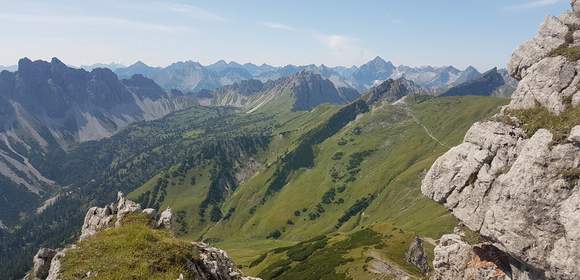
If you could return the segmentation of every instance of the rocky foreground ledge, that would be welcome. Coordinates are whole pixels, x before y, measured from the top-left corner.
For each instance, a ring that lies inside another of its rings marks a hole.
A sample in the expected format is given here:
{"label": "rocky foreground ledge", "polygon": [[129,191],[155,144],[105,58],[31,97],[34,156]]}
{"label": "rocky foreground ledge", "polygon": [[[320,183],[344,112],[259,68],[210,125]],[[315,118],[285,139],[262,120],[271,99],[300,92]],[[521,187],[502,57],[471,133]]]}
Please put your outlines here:
{"label": "rocky foreground ledge", "polygon": [[[463,143],[453,148],[437,160],[427,174],[422,183],[423,194],[447,207],[467,228],[442,237],[435,251],[433,279],[580,279],[580,62],[580,1],[572,3],[573,10],[558,17],[547,17],[536,37],[520,46],[513,55],[509,65],[510,74],[520,81],[509,105],[489,121],[474,124],[467,133]],[[468,243],[466,231],[474,231],[479,237]]]}
{"label": "rocky foreground ledge", "polygon": [[[140,205],[126,198],[122,193],[118,193],[117,201],[104,207],[93,207],[88,210],[81,230],[80,243],[74,244],[66,248],[58,250],[45,248],[40,249],[33,259],[33,271],[23,279],[30,280],[61,280],[63,274],[61,261],[69,253],[82,248],[82,242],[89,242],[92,237],[103,231],[110,229],[123,227],[124,223],[129,216],[139,214],[145,216],[148,221],[148,226],[154,229],[170,230],[172,218],[171,209],[167,209],[160,214],[153,209],[141,209]],[[192,254],[196,257],[186,261],[186,271],[179,275],[178,279],[213,280],[260,280],[259,278],[245,277],[225,251],[210,246],[200,242],[191,242]],[[99,271],[86,271],[86,275],[78,279],[99,279]]]}

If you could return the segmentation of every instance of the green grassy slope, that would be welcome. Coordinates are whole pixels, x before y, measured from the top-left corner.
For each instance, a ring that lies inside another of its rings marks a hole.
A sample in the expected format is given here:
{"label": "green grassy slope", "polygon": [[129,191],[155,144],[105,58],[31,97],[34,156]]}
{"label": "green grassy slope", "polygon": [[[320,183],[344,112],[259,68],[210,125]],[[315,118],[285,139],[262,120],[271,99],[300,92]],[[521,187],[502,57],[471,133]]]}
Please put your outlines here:
{"label": "green grassy slope", "polygon": [[[332,265],[337,276],[363,279],[369,276],[368,268],[375,259],[394,264],[414,276],[420,273],[403,261],[404,253],[415,235],[435,239],[452,229],[456,221],[446,210],[422,196],[419,189],[422,176],[432,163],[451,146],[458,144],[472,123],[491,115],[506,100],[486,97],[455,97],[432,99],[402,107],[387,105],[359,115],[346,125],[335,118],[345,109],[334,106],[322,106],[310,112],[291,112],[272,114],[275,122],[269,147],[254,157],[261,165],[256,174],[248,178],[226,195],[225,199],[215,206],[222,215],[213,220],[197,215],[200,202],[207,194],[212,178],[210,165],[189,169],[186,177],[197,177],[194,183],[171,176],[159,175],[130,195],[134,198],[153,187],[161,176],[166,176],[170,183],[160,208],[171,207],[183,216],[178,219],[185,221],[185,229],[180,233],[189,238],[209,240],[224,248],[253,274],[260,274],[267,279],[273,278],[267,275],[278,267],[286,267],[285,273],[278,274],[279,279],[293,279],[293,269],[306,270],[318,265],[320,258],[315,254],[300,261],[303,265],[295,269],[295,260],[288,264],[287,250],[273,248],[289,246],[322,235],[332,239],[320,249],[329,251],[345,258]],[[374,237],[372,243],[359,246],[348,246],[343,243],[336,248],[330,245],[337,240],[356,238],[358,232],[371,228]],[[293,164],[292,155],[298,155],[303,161],[305,153],[312,162]],[[274,190],[268,191],[280,176],[281,171],[289,170]],[[433,140],[427,130],[442,143]],[[261,263],[255,259],[262,255]],[[337,129],[330,129],[339,122]]]}
{"label": "green grassy slope", "polygon": [[[189,242],[174,238],[168,230],[156,230],[149,227],[149,217],[142,214],[133,214],[126,217],[123,226],[106,230],[98,233],[90,238],[80,242],[77,247],[68,251],[61,261],[61,280],[85,278],[87,272],[91,272],[96,278],[105,280],[128,279],[177,279],[180,274],[187,271],[188,260],[199,258],[197,248]],[[192,275],[184,275],[188,280]]]}

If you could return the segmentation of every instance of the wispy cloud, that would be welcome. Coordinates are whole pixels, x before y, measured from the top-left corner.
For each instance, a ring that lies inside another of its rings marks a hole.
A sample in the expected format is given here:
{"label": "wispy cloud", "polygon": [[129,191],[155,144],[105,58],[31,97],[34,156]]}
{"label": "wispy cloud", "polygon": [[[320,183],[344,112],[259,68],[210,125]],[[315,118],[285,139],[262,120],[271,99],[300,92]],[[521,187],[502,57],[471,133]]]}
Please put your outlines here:
{"label": "wispy cloud", "polygon": [[227,21],[226,18],[200,7],[188,4],[172,3],[167,3],[159,2],[158,5],[164,9],[172,12],[179,13],[184,15],[198,20],[218,22],[223,22]]}
{"label": "wispy cloud", "polygon": [[373,56],[373,52],[362,46],[360,40],[356,38],[348,36],[335,34],[325,34],[320,32],[312,31],[312,36],[321,43],[328,48],[330,56],[333,56],[336,61],[340,61],[349,64],[358,63],[367,60]]}
{"label": "wispy cloud", "polygon": [[12,14],[0,13],[0,19],[12,22],[17,22],[34,23],[47,25],[58,24],[73,24],[78,25],[80,24],[102,26],[109,26],[117,28],[122,27],[136,29],[140,29],[171,33],[177,33],[187,31],[192,31],[189,27],[177,25],[170,25],[153,23],[133,20],[132,19],[113,17],[91,16],[51,15],[21,14]]}
{"label": "wispy cloud", "polygon": [[505,5],[504,10],[512,11],[525,10],[531,9],[540,8],[557,4],[563,1],[564,0],[528,0],[524,2],[519,4],[518,4],[506,6]]}
{"label": "wispy cloud", "polygon": [[258,24],[268,28],[276,30],[289,31],[297,31],[297,29],[291,26],[279,23],[266,21],[262,21],[264,22],[258,22]]}

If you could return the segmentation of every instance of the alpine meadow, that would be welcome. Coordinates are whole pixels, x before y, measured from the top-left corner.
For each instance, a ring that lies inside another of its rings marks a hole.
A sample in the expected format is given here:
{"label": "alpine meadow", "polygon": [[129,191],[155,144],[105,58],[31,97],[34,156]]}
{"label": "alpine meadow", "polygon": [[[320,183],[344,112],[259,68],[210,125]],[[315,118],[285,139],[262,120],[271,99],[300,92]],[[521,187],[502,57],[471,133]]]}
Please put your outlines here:
{"label": "alpine meadow", "polygon": [[0,65],[0,279],[53,280],[99,279],[288,280],[366,280],[385,279],[478,280],[580,280],[580,22],[580,1],[495,0],[482,2],[474,1],[320,1],[274,2],[262,1],[146,1],[54,2],[0,0],[0,21],[4,27]]}

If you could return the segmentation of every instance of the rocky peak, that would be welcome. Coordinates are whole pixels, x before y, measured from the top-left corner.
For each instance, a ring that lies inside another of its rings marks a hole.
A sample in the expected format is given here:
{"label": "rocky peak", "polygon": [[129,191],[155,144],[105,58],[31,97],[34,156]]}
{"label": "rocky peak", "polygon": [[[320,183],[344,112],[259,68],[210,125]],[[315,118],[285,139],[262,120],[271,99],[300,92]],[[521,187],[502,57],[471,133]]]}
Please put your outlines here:
{"label": "rocky peak", "polygon": [[[442,239],[436,249],[434,265],[437,275],[449,275],[456,272],[465,276],[468,271],[468,265],[459,267],[447,265],[452,258],[459,258],[454,263],[470,259],[479,248],[493,246],[495,255],[505,254],[508,268],[503,270],[507,278],[493,278],[480,266],[473,267],[472,277],[446,276],[440,279],[578,279],[580,272],[580,200],[580,139],[576,136],[580,130],[580,119],[572,115],[572,127],[558,127],[558,121],[552,128],[540,128],[530,131],[525,119],[518,119],[522,115],[511,115],[512,111],[543,108],[551,112],[545,117],[557,120],[559,115],[578,111],[580,76],[578,72],[579,62],[554,52],[558,48],[568,48],[572,37],[569,33],[580,20],[574,13],[568,12],[559,17],[548,17],[536,37],[520,46],[514,53],[509,65],[509,70],[513,77],[521,80],[508,106],[490,120],[474,124],[467,133],[462,144],[450,150],[435,162],[424,178],[421,189],[425,195],[447,207],[466,227],[480,235],[486,242],[474,245],[465,244],[461,237],[449,236]],[[565,134],[563,138],[556,138],[554,128]]]}
{"label": "rocky peak", "polygon": [[397,79],[390,79],[370,89],[362,98],[370,105],[377,105],[384,102],[391,103],[396,101],[410,94],[415,94],[424,93],[421,87],[418,86],[413,82],[404,78]]}
{"label": "rocky peak", "polygon": [[[131,213],[142,213],[151,218],[150,226],[170,230],[171,228],[172,212],[169,208],[165,210],[157,217],[155,209],[147,209],[141,210],[140,205],[126,198],[123,194],[119,192],[115,203],[112,203],[103,207],[93,207],[87,212],[81,232],[81,237],[79,241],[83,241],[101,231],[111,227],[121,227],[126,216]],[[193,275],[193,279],[208,280],[220,279],[225,280],[261,280],[258,278],[248,277],[243,274],[229,257],[225,251],[200,242],[194,242],[190,244],[194,247],[195,257],[187,261],[187,267],[184,267],[184,274]],[[25,277],[26,280],[57,280],[61,278],[61,262],[70,250],[82,249],[82,242],[79,246],[73,245],[61,250],[56,250],[43,248],[38,251],[33,260],[34,266],[32,272]],[[98,275],[98,271],[94,272],[88,271],[87,276],[94,275]],[[184,279],[182,274],[178,279]]]}

